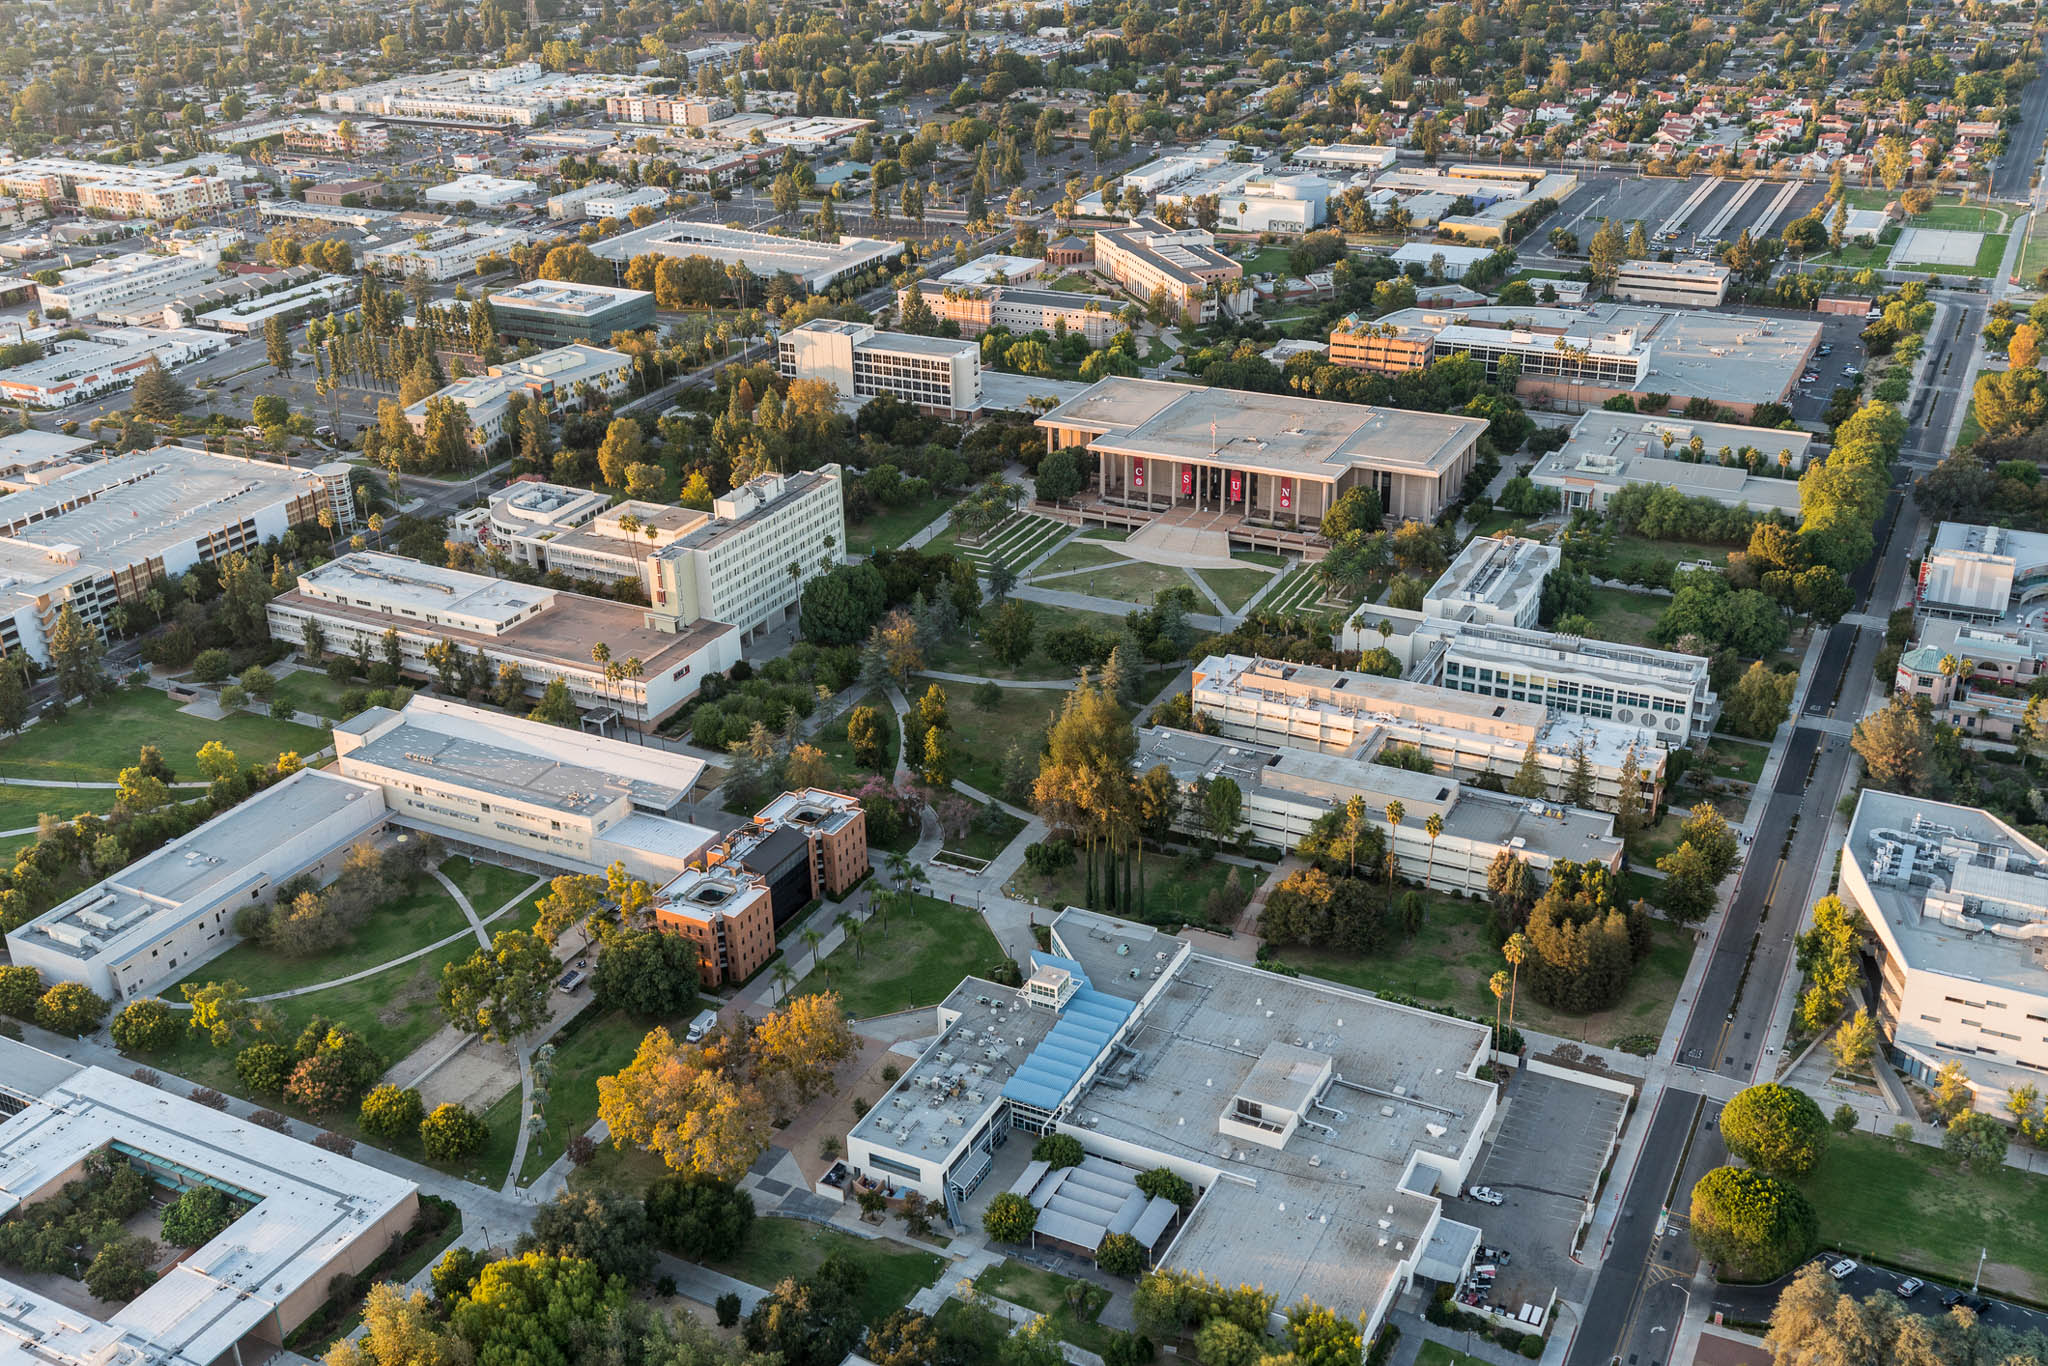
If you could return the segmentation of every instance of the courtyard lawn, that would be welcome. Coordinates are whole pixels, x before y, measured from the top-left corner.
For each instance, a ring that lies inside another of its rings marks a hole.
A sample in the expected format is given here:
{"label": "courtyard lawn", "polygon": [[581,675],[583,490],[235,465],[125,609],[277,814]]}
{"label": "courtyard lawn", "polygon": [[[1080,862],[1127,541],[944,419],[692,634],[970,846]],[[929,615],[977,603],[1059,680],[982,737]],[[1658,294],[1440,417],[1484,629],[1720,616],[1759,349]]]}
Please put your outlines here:
{"label": "courtyard lawn", "polygon": [[331,720],[347,719],[340,700],[350,686],[337,684],[322,672],[299,670],[280,677],[273,697],[287,699],[297,711]]}
{"label": "courtyard lawn", "polygon": [[[1072,680],[1076,670],[1047,658],[1041,645],[1047,632],[1058,627],[1081,626],[1102,633],[1121,631],[1121,616],[1076,608],[1038,603],[1027,603],[1036,620],[1033,653],[1014,669],[993,659],[972,628],[928,652],[924,665],[933,671],[955,673],[978,678],[1006,679],[1015,681]],[[1071,588],[1077,581],[1067,580],[1064,585]]]}
{"label": "courtyard lawn", "polygon": [[1104,546],[1077,539],[1063,546],[1035,567],[1032,577],[1034,581],[1049,575],[1069,571],[1125,564],[1130,562],[1126,556]]}
{"label": "courtyard lawn", "polygon": [[[1148,848],[1143,862],[1144,890],[1142,913],[1130,917],[1157,925],[1186,924],[1209,925],[1205,904],[1212,893],[1225,885],[1233,871],[1247,895],[1267,878],[1267,871],[1228,863],[1202,855],[1184,855]],[[1084,867],[1085,851],[1077,851],[1077,864],[1045,878],[1020,869],[1015,881],[1020,890],[1046,907],[1076,906],[1099,910],[1100,895],[1088,897]],[[1138,874],[1134,865],[1131,879],[1135,894]]]}
{"label": "courtyard lawn", "polygon": [[1819,1214],[1821,1245],[1956,1282],[1968,1281],[1976,1271],[1980,1249],[1989,1248],[1999,1259],[1984,1263],[1983,1289],[2038,1301],[2048,1297],[2048,1178],[2001,1165],[1968,1170],[1938,1149],[1914,1144],[1899,1145],[1861,1132],[1832,1136],[1822,1161],[1800,1183]]}
{"label": "courtyard lawn", "polygon": [[874,915],[862,925],[859,943],[843,943],[793,989],[794,994],[837,991],[848,1018],[868,1018],[940,1002],[967,975],[985,976],[1004,961],[1003,950],[972,906],[957,906],[935,897],[918,895],[910,909]]}
{"label": "courtyard lawn", "polygon": [[440,871],[460,888],[479,918],[486,917],[519,895],[535,880],[535,876],[498,865],[458,856],[443,862]]}
{"label": "courtyard lawn", "polygon": [[1416,1366],[1484,1366],[1483,1359],[1464,1354],[1433,1340],[1423,1340],[1419,1345]]}
{"label": "courtyard lawn", "polygon": [[[1362,957],[1333,951],[1286,948],[1277,956],[1301,972],[1363,990],[1411,998],[1427,1006],[1445,1007],[1474,1018],[1492,1019],[1496,1003],[1487,985],[1493,973],[1507,966],[1486,929],[1487,909],[1483,903],[1427,892],[1429,906],[1423,930],[1385,954]],[[1519,993],[1514,1023],[1528,1028],[1602,1046],[1626,1035],[1661,1032],[1693,953],[1694,934],[1659,920],[1652,920],[1653,949],[1637,967],[1622,1000],[1606,1010],[1578,1016],[1551,1010],[1525,990]]]}
{"label": "courtyard lawn", "polygon": [[[104,813],[113,807],[114,792],[100,789],[44,788],[0,785],[0,830],[26,829],[33,833],[42,815],[49,814],[68,820],[85,813]],[[193,791],[181,790],[173,795],[186,798],[196,795]]]}
{"label": "courtyard lawn", "polygon": [[629,1064],[651,1024],[618,1010],[601,1012],[589,1005],[552,1040],[555,1050],[549,1097],[544,1109],[545,1127],[530,1138],[520,1177],[523,1183],[536,1179],[562,1154],[571,1138],[587,1130],[597,1119],[597,1078],[614,1074]]}
{"label": "courtyard lawn", "polygon": [[1755,784],[1760,778],[1762,769],[1770,751],[1769,746],[1718,735],[1709,744],[1703,761],[1697,764],[1694,771],[1703,771],[1719,777]]}
{"label": "courtyard lawn", "polygon": [[1590,590],[1590,602],[1585,613],[1593,623],[1593,635],[1600,639],[1619,643],[1651,645],[1650,633],[1661,618],[1669,602],[1667,598],[1620,589],[1597,587]]}
{"label": "courtyard lawn", "polygon": [[899,508],[883,509],[864,519],[847,523],[845,550],[858,555],[869,555],[878,550],[895,549],[946,511],[956,500],[951,495],[936,495]]}
{"label": "courtyard lawn", "polygon": [[886,695],[877,689],[866,694],[837,718],[823,722],[807,742],[822,750],[837,776],[838,786],[849,791],[857,789],[874,770],[866,769],[856,762],[852,747],[847,738],[847,724],[854,708],[865,705],[874,708],[883,728],[883,766],[879,771],[885,778],[893,776],[897,749],[899,743],[897,719]]}
{"label": "courtyard lawn", "polygon": [[1275,581],[1275,574],[1261,569],[1247,567],[1243,568],[1206,568],[1190,572],[1204,582],[1225,604],[1233,612],[1241,611],[1251,600]]}
{"label": "courtyard lawn", "polygon": [[1277,247],[1265,247],[1244,262],[1245,275],[1268,273],[1284,278],[1292,274],[1291,255],[1288,249]]}
{"label": "courtyard lawn", "polygon": [[[205,963],[163,993],[167,1000],[183,1001],[178,986],[228,980],[238,982],[256,997],[308,986],[382,965],[468,928],[468,921],[447,891],[431,878],[422,878],[407,895],[373,908],[350,942],[329,953],[303,958],[289,957],[245,940]],[[473,937],[450,947],[469,949],[476,947]]]}
{"label": "courtyard lawn", "polygon": [[[1046,1316],[1058,1340],[1100,1355],[1117,1335],[1096,1321],[1111,1297],[1108,1289],[1005,1258],[981,1274],[974,1283],[976,1289]],[[1070,1295],[1081,1295],[1081,1310],[1077,1313]]]}
{"label": "courtyard lawn", "polygon": [[1255,551],[1236,550],[1232,552],[1231,558],[1242,563],[1274,569],[1284,568],[1288,562],[1288,557],[1280,553]]}
{"label": "courtyard lawn", "polygon": [[1746,813],[1748,802],[1739,796],[1713,799],[1694,791],[1690,792],[1667,793],[1667,806],[1663,818],[1656,824],[1638,831],[1628,839],[1628,853],[1631,860],[1640,866],[1653,867],[1656,860],[1673,851],[1681,841],[1681,828],[1690,815],[1691,806],[1703,801],[1713,806],[1733,825],[1738,824]]}
{"label": "courtyard lawn", "polygon": [[1062,292],[1089,293],[1100,292],[1108,286],[1085,272],[1072,272],[1060,276],[1050,281],[1049,288]]}
{"label": "courtyard lawn", "polygon": [[1127,561],[1121,564],[1072,575],[1040,586],[1102,598],[1108,598],[1143,606],[1151,605],[1159,592],[1172,588],[1188,586],[1186,572],[1178,567],[1135,561]]}
{"label": "courtyard lawn", "polygon": [[482,1149],[464,1161],[451,1163],[441,1162],[427,1164],[453,1175],[496,1190],[501,1187],[508,1172],[517,1143],[521,1114],[521,1089],[516,1084],[483,1111],[488,1136]]}
{"label": "courtyard lawn", "polygon": [[88,706],[73,706],[61,722],[42,721],[0,744],[0,776],[59,781],[115,781],[120,769],[135,765],[141,745],[155,744],[181,780],[198,779],[195,753],[209,741],[217,739],[245,763],[273,761],[281,751],[295,751],[307,757],[331,743],[324,731],[241,712],[216,721],[184,713],[165,693],[150,688],[127,689]]}
{"label": "courtyard lawn", "polygon": [[[946,742],[953,756],[951,776],[988,795],[1001,795],[1001,764],[1013,745],[1021,745],[1027,753],[1036,754],[1050,720],[1058,714],[1065,697],[1065,690],[1004,688],[998,706],[985,711],[970,700],[971,687],[945,682],[950,726]],[[915,703],[932,680],[919,680],[915,692],[907,692]]]}
{"label": "courtyard lawn", "polygon": [[[1645,569],[1655,565],[1674,567],[1681,563],[1700,560],[1724,566],[1732,546],[1674,540],[1655,540],[1637,535],[1614,535],[1606,555],[1586,567],[1595,578],[1620,579],[1641,578]],[[1669,579],[1668,570],[1658,577]]]}
{"label": "courtyard lawn", "polygon": [[976,826],[959,838],[945,841],[944,852],[962,855],[972,859],[992,860],[1002,853],[1023,829],[1025,823],[999,808],[982,807],[983,815],[977,817]]}
{"label": "courtyard lawn", "polygon": [[741,1251],[730,1259],[712,1264],[712,1268],[767,1290],[787,1277],[809,1277],[829,1254],[840,1254],[867,1271],[866,1282],[857,1300],[863,1322],[874,1325],[905,1304],[918,1291],[936,1280],[945,1263],[943,1258],[886,1238],[867,1239],[806,1220],[769,1217],[754,1220]]}

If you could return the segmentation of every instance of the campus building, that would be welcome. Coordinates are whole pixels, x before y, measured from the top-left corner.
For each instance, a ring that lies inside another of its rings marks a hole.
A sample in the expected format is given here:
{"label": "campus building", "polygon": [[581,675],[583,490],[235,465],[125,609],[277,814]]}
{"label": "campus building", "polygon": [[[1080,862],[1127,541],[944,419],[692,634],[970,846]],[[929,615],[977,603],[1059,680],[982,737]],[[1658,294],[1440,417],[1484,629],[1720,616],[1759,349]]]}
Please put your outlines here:
{"label": "campus building", "polygon": [[361,256],[363,269],[402,277],[419,276],[436,283],[473,273],[486,257],[505,257],[512,248],[533,241],[532,235],[522,229],[506,226],[463,225],[429,230],[422,234],[407,235],[364,251]]}
{"label": "campus building", "polygon": [[1610,303],[1582,307],[1482,306],[1451,311],[1417,308],[1394,311],[1374,321],[1350,316],[1338,322],[1330,337],[1331,362],[1378,373],[1399,374],[1463,352],[1484,363],[1489,378],[1497,378],[1500,361],[1513,356],[1519,368],[1518,395],[1561,411],[1589,411],[1618,395],[1665,394],[1672,414],[1699,398],[1747,419],[1761,403],[1784,403],[1820,342],[1821,326],[1813,321]]}
{"label": "campus building", "polygon": [[[554,679],[564,680],[578,709],[619,717],[634,728],[652,729],[684,704],[707,673],[726,671],[739,657],[739,631],[720,621],[687,619],[669,612],[437,567],[393,555],[355,551],[301,574],[294,589],[272,599],[267,610],[273,638],[302,645],[308,623],[316,623],[327,651],[382,653],[385,631],[397,632],[403,671],[423,678],[438,673],[426,651],[445,642],[480,660],[492,678],[507,664],[517,667],[529,695],[539,695]],[[616,662],[639,662],[639,674],[613,679],[592,657],[593,646],[607,645]]]}
{"label": "campus building", "polygon": [[[963,285],[924,280],[913,286],[939,322],[954,322],[963,337],[978,337],[997,326],[1023,336],[1036,331],[1055,333],[1063,322],[1068,333],[1078,333],[1096,348],[1107,345],[1126,326],[1121,313],[1124,303],[1111,297],[1003,284]],[[898,293],[899,317],[912,292],[906,288]]]}
{"label": "campus building", "polygon": [[[939,1008],[940,1033],[847,1135],[847,1161],[857,1176],[898,1192],[918,1191],[959,1224],[964,1201],[992,1174],[1039,1209],[1035,1235],[1058,1247],[1092,1249],[1106,1232],[1130,1233],[1156,1266],[1262,1286],[1283,1308],[1308,1298],[1374,1336],[1397,1295],[1419,1275],[1456,1282],[1471,1264],[1481,1232],[1448,1216],[1442,1201],[1464,1188],[1498,1107],[1497,1090],[1477,1073],[1487,1058],[1487,1027],[1194,952],[1185,941],[1093,913],[1069,909],[1051,923],[1048,950],[1033,952],[1022,989],[966,978]],[[1080,1167],[1055,1169],[1003,1149],[1049,1131],[1072,1135],[1087,1154]],[[1188,1181],[1199,1195],[1187,1212],[1136,1190],[1137,1174],[1163,1165]]]}
{"label": "campus building", "polygon": [[701,759],[421,695],[400,711],[374,707],[334,727],[337,773],[380,789],[391,820],[495,859],[527,860],[546,869],[598,873],[619,862],[630,875],[657,885],[686,870],[718,837],[717,832],[675,817],[690,798],[706,766]]}
{"label": "campus building", "polygon": [[879,331],[870,324],[817,318],[781,334],[778,341],[779,372],[786,378],[816,380],[831,384],[842,398],[861,401],[888,394],[942,417],[966,419],[982,407],[980,350],[972,341]]}
{"label": "campus building", "polygon": [[1957,1063],[1966,1072],[1979,1109],[2001,1114],[2004,1097],[2021,1085],[2041,1086],[2048,1071],[2048,979],[2042,972],[2040,942],[2048,927],[2048,850],[1983,810],[1870,789],[1860,795],[1841,860],[1841,897],[1859,911],[1872,934],[1865,949],[1876,962],[1878,1022],[1893,1061],[1911,1077],[1930,1086],[1943,1065]]}
{"label": "campus building", "polygon": [[1212,719],[1222,737],[1370,761],[1387,756],[1390,747],[1416,751],[1439,772],[1469,782],[1490,775],[1504,782],[1513,778],[1533,752],[1552,797],[1563,794],[1582,756],[1591,775],[1591,806],[1613,811],[1624,783],[1632,787],[1642,810],[1655,810],[1661,803],[1665,754],[1654,729],[1565,711],[1554,715],[1539,701],[1503,701],[1407,680],[1228,654],[1207,657],[1192,671],[1192,700],[1196,711]]}
{"label": "campus building", "polygon": [[478,209],[497,209],[532,200],[538,188],[534,181],[474,173],[459,176],[450,181],[428,187],[419,195],[423,202],[451,208],[466,204]]}
{"label": "campus building", "polygon": [[0,467],[0,484],[12,490],[0,497],[0,653],[18,648],[38,663],[49,662],[48,636],[63,608],[69,605],[89,629],[103,633],[107,613],[120,603],[138,603],[159,582],[232,552],[249,550],[296,527],[316,524],[324,509],[344,532],[356,525],[350,465],[330,462],[307,470],[175,445],[100,459],[23,467],[24,455]]}
{"label": "campus building", "polygon": [[425,432],[429,404],[435,400],[451,400],[466,410],[469,420],[469,437],[472,448],[483,452],[514,433],[507,429],[510,401],[515,395],[550,412],[585,405],[584,390],[604,398],[615,398],[629,389],[633,372],[633,358],[625,353],[575,343],[529,356],[515,357],[488,368],[484,374],[456,381],[405,408],[406,419],[416,432]]}
{"label": "campus building", "polygon": [[1195,200],[1207,196],[1216,199],[1217,226],[1230,231],[1300,235],[1323,224],[1331,185],[1323,176],[1305,173],[1289,174],[1271,172],[1255,164],[1225,161],[1174,181],[1170,189],[1158,191],[1153,202],[1158,209],[1181,207],[1192,217]]}
{"label": "campus building", "polygon": [[1915,606],[1916,617],[1997,622],[2048,595],[2048,534],[1946,521],[1938,527],[1920,569]]}
{"label": "campus building", "polygon": [[7,934],[11,961],[40,969],[46,981],[78,981],[118,1006],[186,977],[202,963],[239,941],[234,922],[239,911],[270,901],[278,885],[306,873],[324,882],[337,875],[347,848],[385,825],[385,805],[377,787],[322,770],[302,769]]}
{"label": "campus building", "polygon": [[1243,267],[1215,248],[1213,234],[1199,228],[1174,229],[1152,217],[1142,217],[1121,228],[1099,229],[1094,236],[1095,262],[1134,298],[1145,302],[1162,289],[1170,306],[1193,322],[1208,323],[1223,313],[1240,314],[1250,307],[1249,293],[1242,286]]}
{"label": "campus building", "polygon": [[319,107],[330,113],[368,114],[448,122],[532,126],[557,110],[590,107],[601,108],[612,97],[644,94],[653,78],[592,72],[548,72],[535,60],[486,69],[461,69],[405,75],[322,93]]}
{"label": "campus building", "polygon": [[37,303],[46,314],[58,309],[77,321],[93,321],[102,311],[136,299],[170,294],[218,279],[220,252],[209,246],[188,248],[168,255],[139,252],[124,253],[60,271],[56,285],[37,284]]}
{"label": "campus building", "polygon": [[1602,511],[1616,492],[1638,483],[1671,488],[1688,497],[1705,497],[1724,505],[1777,513],[1797,524],[1801,517],[1797,473],[1805,468],[1812,437],[1803,430],[1753,427],[1596,409],[1578,418],[1567,444],[1539,458],[1529,476],[1536,485],[1557,490],[1566,512],[1584,508]]}
{"label": "campus building", "polygon": [[769,887],[765,879],[739,866],[690,869],[661,887],[650,906],[656,928],[687,938],[697,946],[699,978],[707,989],[744,981],[763,968],[776,952],[775,924]]}
{"label": "campus building", "polygon": [[131,387],[140,374],[152,366],[168,370],[224,349],[230,342],[222,333],[186,328],[123,326],[99,329],[84,337],[52,338],[44,343],[44,356],[0,371],[0,400],[11,406],[56,409]]}
{"label": "campus building", "polygon": [[688,127],[700,127],[735,114],[735,108],[731,100],[721,96],[676,95],[672,96],[611,96],[606,101],[606,116],[613,121],[640,124],[663,124]]}
{"label": "campus building", "polygon": [[685,259],[699,255],[723,265],[737,264],[762,280],[786,272],[812,292],[822,292],[841,280],[878,266],[886,266],[902,254],[901,244],[843,234],[832,244],[726,227],[720,224],[671,219],[594,244],[595,255],[613,262],[621,272],[633,257],[651,253]]}
{"label": "campus building", "polygon": [[140,1172],[160,1200],[206,1185],[229,1193],[240,1211],[231,1224],[199,1248],[180,1252],[148,1289],[109,1313],[81,1309],[82,1289],[59,1297],[24,1278],[0,1275],[0,1338],[9,1362],[47,1366],[216,1366],[272,1360],[291,1334],[325,1304],[335,1281],[364,1274],[408,1231],[420,1210],[415,1183],[131,1077],[73,1063],[18,1042],[0,1041],[0,1216],[55,1197],[99,1153]]}
{"label": "campus building", "polygon": [[1423,610],[1426,617],[1534,629],[1539,619],[1543,583],[1562,561],[1559,547],[1527,538],[1501,535],[1473,537],[1425,593]]}
{"label": "campus building", "polygon": [[1108,504],[1154,512],[1191,509],[1235,515],[1245,522],[1313,532],[1340,495],[1352,487],[1373,488],[1389,518],[1432,521],[1456,500],[1486,424],[1480,419],[1123,377],[1103,379],[1036,420],[1047,432],[1048,448],[1085,447],[1098,497]]}
{"label": "campus building", "polygon": [[0,166],[0,192],[26,200],[75,203],[82,211],[110,217],[145,217],[164,221],[232,206],[235,200],[234,188],[224,176],[195,173],[197,161],[236,161],[232,158],[195,158],[186,162],[156,166],[120,165],[51,156],[24,159]]}
{"label": "campus building", "polygon": [[1635,303],[1667,305],[1684,308],[1716,308],[1725,302],[1733,272],[1730,267],[1716,262],[1696,260],[1663,261],[1655,260],[1631,260],[1623,264],[1608,292],[1617,299]]}

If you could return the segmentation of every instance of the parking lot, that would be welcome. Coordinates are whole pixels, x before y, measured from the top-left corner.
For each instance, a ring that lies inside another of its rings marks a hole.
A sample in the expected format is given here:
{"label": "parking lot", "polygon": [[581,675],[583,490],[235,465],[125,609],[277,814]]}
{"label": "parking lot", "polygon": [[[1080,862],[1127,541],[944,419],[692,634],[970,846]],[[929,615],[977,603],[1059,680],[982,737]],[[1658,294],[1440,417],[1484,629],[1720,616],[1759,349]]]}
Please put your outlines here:
{"label": "parking lot", "polygon": [[[1767,1318],[1779,1295],[1793,1277],[1789,1276],[1765,1286],[1717,1286],[1713,1309],[1733,1317]],[[1842,1293],[1859,1300],[1874,1294],[1892,1294],[1906,1278],[1906,1273],[1861,1264],[1837,1282]],[[1986,1316],[1992,1325],[2019,1331],[2048,1332],[2048,1313],[1986,1296],[1992,1307]],[[1928,1280],[1910,1297],[1901,1299],[1902,1306],[1921,1315],[1938,1316],[1947,1313],[1943,1299],[1957,1291],[1969,1288]],[[1813,1260],[1824,1267],[1834,1263],[1842,1254],[1831,1250],[1822,1253]]]}
{"label": "parking lot", "polygon": [[1499,1269],[1491,1300],[1511,1312],[1524,1301],[1547,1305],[1553,1288],[1563,1298],[1581,1300],[1590,1288],[1593,1272],[1570,1259],[1585,1204],[1592,1198],[1626,1112],[1625,1098],[1612,1092],[1558,1078],[1521,1071],[1512,1074],[1503,1113],[1491,1143],[1468,1186],[1487,1186],[1504,1196],[1504,1204],[1491,1207],[1466,1199],[1454,1203],[1451,1216],[1482,1228],[1485,1243],[1510,1252],[1511,1264]]}

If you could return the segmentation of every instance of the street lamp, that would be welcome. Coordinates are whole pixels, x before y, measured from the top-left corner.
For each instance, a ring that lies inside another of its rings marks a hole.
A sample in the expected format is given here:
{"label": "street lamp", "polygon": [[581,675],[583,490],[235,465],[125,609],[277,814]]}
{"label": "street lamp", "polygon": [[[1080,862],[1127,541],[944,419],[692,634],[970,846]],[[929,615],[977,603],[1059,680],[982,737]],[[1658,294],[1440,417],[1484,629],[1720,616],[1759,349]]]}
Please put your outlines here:
{"label": "street lamp", "polygon": [[1972,1290],[1973,1295],[1977,1293],[1981,1282],[1981,1274],[1985,1261],[1988,1257],[1988,1248],[1981,1248],[1980,1253],[1980,1258],[1973,1281]]}

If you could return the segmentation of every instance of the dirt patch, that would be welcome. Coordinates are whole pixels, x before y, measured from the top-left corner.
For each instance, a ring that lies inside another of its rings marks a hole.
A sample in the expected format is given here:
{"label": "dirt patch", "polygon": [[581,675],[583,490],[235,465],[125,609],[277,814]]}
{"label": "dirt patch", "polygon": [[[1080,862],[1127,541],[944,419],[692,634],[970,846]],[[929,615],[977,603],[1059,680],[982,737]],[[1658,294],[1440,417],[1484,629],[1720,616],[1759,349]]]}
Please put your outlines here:
{"label": "dirt patch", "polygon": [[[519,1085],[519,1071],[510,1050],[503,1046],[474,1041],[418,1084],[424,1108],[430,1111],[442,1103],[455,1102],[480,1112]],[[411,1071],[401,1084],[418,1075],[421,1065],[413,1066],[420,1052],[406,1062]],[[429,1046],[439,1042],[444,1053],[455,1041],[438,1034]]]}
{"label": "dirt patch", "polygon": [[909,1069],[911,1060],[892,1050],[888,1041],[862,1038],[860,1052],[836,1073],[837,1093],[817,1098],[798,1113],[789,1126],[776,1134],[774,1144],[787,1150],[798,1163],[808,1184],[814,1186],[836,1159],[820,1156],[820,1142],[829,1137],[837,1140],[843,1150],[845,1136],[858,1120],[853,1101],[861,1099],[871,1106],[879,1101],[892,1084],[881,1077],[885,1067],[894,1067],[898,1074]]}

